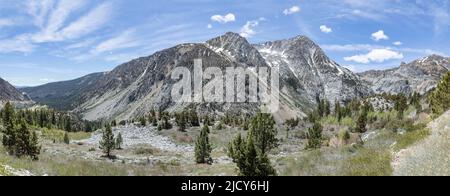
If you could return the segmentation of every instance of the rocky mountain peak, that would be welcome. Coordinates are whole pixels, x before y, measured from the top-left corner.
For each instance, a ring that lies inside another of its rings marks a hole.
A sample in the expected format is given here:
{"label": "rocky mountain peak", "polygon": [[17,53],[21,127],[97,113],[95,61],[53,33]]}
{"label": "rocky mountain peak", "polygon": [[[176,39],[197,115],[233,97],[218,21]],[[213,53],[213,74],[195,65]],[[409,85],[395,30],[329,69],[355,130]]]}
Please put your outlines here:
{"label": "rocky mountain peak", "polygon": [[267,66],[263,58],[256,48],[248,42],[246,38],[243,37],[236,33],[231,32],[227,32],[227,33],[221,36],[212,39],[206,42],[206,46],[215,52],[219,54],[224,55],[238,63],[242,64],[244,66],[251,66],[249,67],[258,66]]}

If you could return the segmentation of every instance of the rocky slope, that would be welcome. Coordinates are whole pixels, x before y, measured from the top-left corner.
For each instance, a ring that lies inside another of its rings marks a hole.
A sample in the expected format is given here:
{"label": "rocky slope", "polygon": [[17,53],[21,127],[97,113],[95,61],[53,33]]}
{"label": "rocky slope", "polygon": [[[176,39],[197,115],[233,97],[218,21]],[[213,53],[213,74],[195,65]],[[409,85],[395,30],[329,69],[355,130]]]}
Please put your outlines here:
{"label": "rocky slope", "polygon": [[[159,108],[170,111],[178,111],[191,105],[190,103],[177,103],[172,100],[171,95],[172,86],[178,81],[171,80],[171,73],[174,68],[179,67],[185,67],[191,70],[193,69],[194,59],[203,59],[203,69],[214,66],[220,68],[241,66],[242,64],[251,65],[261,65],[262,61],[257,59],[257,56],[251,57],[251,50],[245,50],[246,54],[237,53],[227,49],[226,47],[243,50],[252,46],[245,39],[234,33],[228,33],[228,34],[210,41],[206,44],[183,44],[164,50],[157,52],[151,56],[139,58],[119,66],[110,72],[101,77],[96,83],[85,91],[81,98],[82,104],[75,110],[83,114],[84,118],[91,120],[102,118],[112,118],[127,119],[148,113],[153,108],[157,109]],[[246,113],[254,111],[258,108],[247,104],[200,104],[198,109],[200,110],[219,113],[225,111],[230,111]],[[232,45],[223,44],[227,40],[234,40]],[[221,45],[221,51],[215,50]],[[252,55],[258,55],[257,52]]]}
{"label": "rocky slope", "polygon": [[450,58],[446,58],[438,55],[433,55],[417,60],[407,64],[403,63],[400,67],[388,70],[374,71],[369,71],[358,74],[376,93],[393,93],[397,94],[399,93],[410,94],[414,92],[424,94],[435,87],[445,73],[449,71],[450,65]]}
{"label": "rocky slope", "polygon": [[21,107],[21,106],[33,104],[33,101],[24,93],[22,93],[9,83],[1,78],[0,79],[0,108],[2,108],[5,102],[11,102],[15,105]]}
{"label": "rocky slope", "polygon": [[322,49],[309,38],[303,36],[299,36],[294,38],[260,44],[255,46],[271,66],[279,67],[284,85],[282,91],[292,96],[291,98],[295,101],[297,105],[310,105],[314,104],[317,96],[327,99],[333,103],[335,100],[344,101],[349,100],[371,94],[371,90],[364,86],[361,80],[355,74],[328,58]]}
{"label": "rocky slope", "polygon": [[93,120],[101,118],[112,118],[127,119],[147,113],[153,108],[159,108],[171,111],[177,111],[193,105],[202,113],[213,112],[220,115],[226,112],[231,113],[253,113],[258,110],[260,103],[206,104],[177,103],[171,100],[171,90],[175,82],[170,77],[171,71],[177,67],[186,67],[192,70],[194,59],[203,59],[203,69],[213,66],[223,68],[230,67],[238,67],[249,68],[279,66],[281,71],[281,109],[275,116],[279,119],[285,119],[305,115],[315,104],[316,97],[320,96],[331,101],[338,100],[345,100],[369,94],[370,90],[364,87],[357,76],[329,59],[319,47],[306,37],[297,37],[292,39],[266,43],[259,45],[251,45],[246,39],[235,33],[229,33],[210,40],[205,43],[183,44],[157,52],[150,56],[137,59],[121,65],[99,78],[94,85],[90,86],[85,90],[80,98],[81,104],[76,110],[89,120]]}
{"label": "rocky slope", "polygon": [[76,108],[75,104],[77,100],[87,87],[94,85],[95,83],[104,73],[94,73],[74,80],[58,82],[51,83],[35,87],[30,87],[18,89],[26,93],[35,101],[40,104],[50,106],[50,107],[62,110],[70,110]]}

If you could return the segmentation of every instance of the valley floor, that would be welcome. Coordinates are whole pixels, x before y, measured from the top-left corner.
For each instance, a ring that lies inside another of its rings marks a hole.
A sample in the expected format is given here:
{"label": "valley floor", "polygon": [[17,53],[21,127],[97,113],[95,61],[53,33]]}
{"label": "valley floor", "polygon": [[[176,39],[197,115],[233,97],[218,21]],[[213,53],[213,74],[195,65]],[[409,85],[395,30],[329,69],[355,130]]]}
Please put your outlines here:
{"label": "valley floor", "polygon": [[[193,128],[185,132],[170,130],[157,131],[155,127],[142,127],[129,125],[114,128],[114,134],[121,133],[124,139],[123,150],[114,150],[115,160],[103,158],[102,153],[98,146],[101,135],[97,132],[90,135],[73,133],[70,137],[78,139],[67,145],[49,137],[41,137],[42,152],[38,161],[8,156],[4,149],[0,146],[0,175],[41,175],[58,176],[62,175],[77,176],[110,176],[147,175],[158,176],[163,175],[204,176],[237,175],[237,170],[226,152],[228,142],[238,133],[246,134],[244,130],[233,128],[227,128],[223,130],[212,130],[210,136],[213,147],[212,156],[215,162],[211,165],[199,165],[194,163],[194,144],[200,128]],[[407,133],[403,132],[397,133],[390,130],[371,130],[360,137],[364,140],[364,145],[353,144],[323,147],[315,150],[305,150],[305,144],[304,133],[301,129],[289,131],[279,131],[280,146],[270,153],[271,161],[279,175],[295,176],[364,175],[376,176],[397,175],[450,175],[449,168],[449,137],[450,111],[429,124],[428,129]]]}

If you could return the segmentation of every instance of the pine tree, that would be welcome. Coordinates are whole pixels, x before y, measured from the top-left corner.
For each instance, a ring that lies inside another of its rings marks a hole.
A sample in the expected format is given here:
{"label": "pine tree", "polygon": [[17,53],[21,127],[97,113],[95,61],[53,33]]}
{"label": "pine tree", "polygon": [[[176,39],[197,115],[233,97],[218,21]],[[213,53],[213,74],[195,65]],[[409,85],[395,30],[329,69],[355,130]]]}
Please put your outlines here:
{"label": "pine tree", "polygon": [[145,117],[141,117],[140,120],[140,125],[144,127],[146,126],[146,121]]}
{"label": "pine tree", "polygon": [[176,117],[176,121],[178,128],[179,131],[184,132],[186,131],[186,124],[187,124],[186,120],[186,116],[184,112],[183,113],[177,114]]}
{"label": "pine tree", "polygon": [[428,100],[430,104],[430,106],[435,116],[437,116],[441,115],[450,109],[450,70],[443,78],[434,91],[429,95]]}
{"label": "pine tree", "polygon": [[395,103],[395,109],[396,109],[398,113],[397,114],[397,118],[401,120],[402,118],[403,120],[405,110],[408,108],[407,99],[405,95],[401,94],[397,95]]}
{"label": "pine tree", "polygon": [[367,127],[367,119],[368,113],[366,109],[362,109],[362,110],[359,115],[356,124],[357,122],[356,128],[356,132],[361,133],[365,133],[367,130],[366,125]]}
{"label": "pine tree", "polygon": [[41,146],[39,146],[38,141],[38,137],[36,132],[34,131],[32,131],[30,141],[30,143],[28,155],[34,160],[38,160],[38,155],[39,155],[41,150]]}
{"label": "pine tree", "polygon": [[15,155],[19,157],[26,156],[28,156],[34,160],[37,160],[40,153],[41,148],[38,144],[38,140],[36,132],[30,132],[24,119],[20,119],[20,127],[17,131],[17,135],[15,147]]}
{"label": "pine tree", "polygon": [[68,144],[66,145],[70,144],[70,140],[69,136],[67,132],[65,132],[64,135],[64,139],[63,139],[65,144]]}
{"label": "pine tree", "polygon": [[200,164],[212,164],[212,160],[211,155],[210,156],[212,150],[211,146],[209,142],[209,128],[208,126],[204,126],[201,131],[200,135],[196,142],[195,149],[195,158],[197,163]]}
{"label": "pine tree", "polygon": [[252,119],[250,129],[251,134],[254,138],[254,142],[258,150],[260,150],[262,154],[264,154],[272,149],[278,145],[278,139],[276,138],[277,134],[277,130],[275,127],[275,121],[272,115],[263,113],[259,113]]}
{"label": "pine tree", "polygon": [[322,145],[323,136],[322,135],[323,129],[320,123],[319,122],[315,122],[312,128],[309,128],[307,136],[308,141],[307,148],[314,148],[312,149],[320,148]]}
{"label": "pine tree", "polygon": [[158,122],[156,117],[153,117],[151,123],[152,121],[152,126],[154,126],[154,127],[158,126]]}
{"label": "pine tree", "polygon": [[162,123],[161,128],[165,130],[172,129],[172,125],[169,121],[169,118],[168,117],[164,115],[162,118]]}
{"label": "pine tree", "polygon": [[20,121],[20,128],[17,130],[16,135],[15,152],[16,156],[21,157],[28,154],[30,143],[30,136],[31,136],[25,121],[22,118]]}
{"label": "pine tree", "polygon": [[72,117],[68,116],[65,118],[65,122],[64,129],[66,132],[70,132],[72,131],[71,118]]}
{"label": "pine tree", "polygon": [[190,121],[189,119],[191,126],[195,127],[199,127],[200,125],[200,123],[198,115],[196,111],[195,110],[191,110],[190,115]]}
{"label": "pine tree", "polygon": [[103,151],[107,157],[111,157],[111,152],[115,147],[114,134],[113,136],[112,130],[110,125],[107,125],[105,129],[103,130],[102,139],[100,142],[100,147]]}
{"label": "pine tree", "polygon": [[123,149],[122,148],[123,141],[123,137],[122,137],[121,133],[119,133],[116,139],[116,143],[115,141],[116,146],[115,148],[119,150]]}
{"label": "pine tree", "polygon": [[16,143],[16,134],[14,124],[14,108],[8,101],[4,106],[2,118],[4,128],[2,131],[3,135],[2,139],[2,143],[3,145],[10,154],[14,154],[14,147]]}
{"label": "pine tree", "polygon": [[255,146],[253,138],[251,131],[248,136],[246,142],[243,141],[240,133],[229,145],[228,154],[233,160],[236,164],[239,169],[239,175],[244,176],[272,176],[276,175],[275,169],[271,166],[270,161],[267,156],[267,154],[258,152]]}

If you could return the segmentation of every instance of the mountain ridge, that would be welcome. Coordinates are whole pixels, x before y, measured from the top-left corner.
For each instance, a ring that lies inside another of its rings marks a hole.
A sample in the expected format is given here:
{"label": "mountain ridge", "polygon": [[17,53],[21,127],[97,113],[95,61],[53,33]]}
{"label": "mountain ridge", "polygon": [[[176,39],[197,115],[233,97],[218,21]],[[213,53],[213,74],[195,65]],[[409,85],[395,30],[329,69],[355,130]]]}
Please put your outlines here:
{"label": "mountain ridge", "polygon": [[413,61],[409,63],[403,63],[398,67],[385,70],[371,70],[364,72],[358,74],[367,85],[370,86],[375,93],[390,93],[399,94],[397,93],[410,94],[416,92],[420,94],[424,94],[435,87],[445,73],[449,71],[450,65],[450,58],[445,57],[433,54]]}
{"label": "mountain ridge", "polygon": [[[397,69],[393,69],[381,71],[369,71],[357,74],[352,72],[329,58],[321,48],[312,40],[305,36],[297,36],[292,38],[267,42],[258,44],[251,44],[243,37],[236,33],[229,32],[202,43],[195,43],[181,44],[158,51],[148,56],[134,59],[98,76],[95,80],[82,88],[77,89],[76,98],[68,99],[74,111],[88,120],[107,119],[127,119],[134,118],[147,113],[153,109],[160,109],[174,112],[189,108],[195,108],[201,113],[205,114],[211,112],[220,115],[227,113],[243,114],[256,112],[260,103],[244,103],[230,104],[204,103],[200,104],[182,103],[177,103],[172,100],[170,94],[172,87],[177,82],[170,78],[171,71],[177,67],[184,67],[193,70],[194,59],[203,59],[203,68],[220,65],[221,70],[227,67],[241,67],[245,68],[260,67],[277,67],[280,71],[280,89],[281,111],[274,116],[281,120],[305,115],[316,107],[317,98],[326,99],[333,103],[337,101],[344,102],[374,94],[379,92],[371,82],[372,78],[393,74]],[[405,64],[406,69],[413,74],[416,67]],[[438,81],[437,77],[431,77],[430,81]],[[32,96],[36,96],[33,90],[28,89]],[[429,64],[423,64],[424,70]]]}

